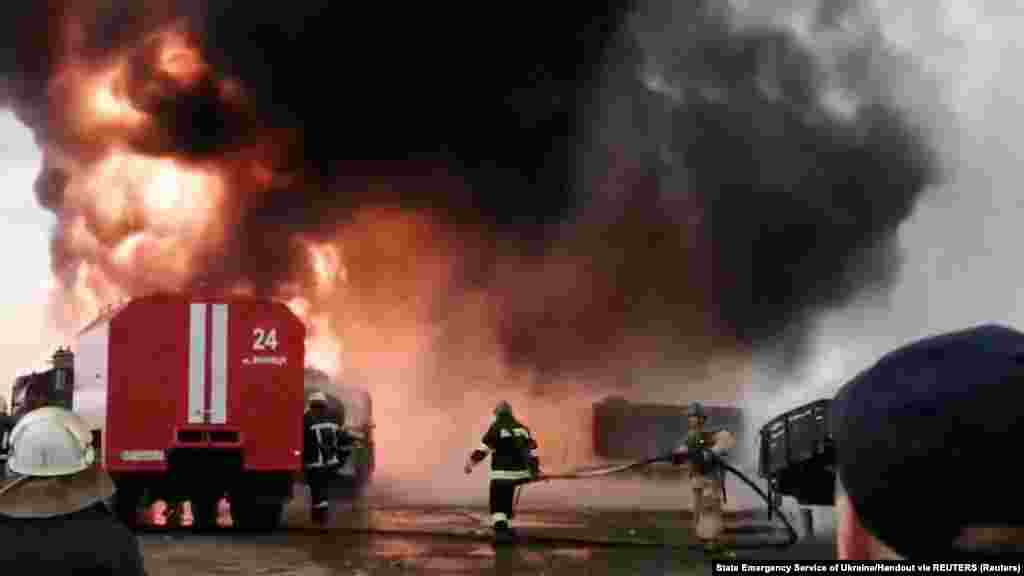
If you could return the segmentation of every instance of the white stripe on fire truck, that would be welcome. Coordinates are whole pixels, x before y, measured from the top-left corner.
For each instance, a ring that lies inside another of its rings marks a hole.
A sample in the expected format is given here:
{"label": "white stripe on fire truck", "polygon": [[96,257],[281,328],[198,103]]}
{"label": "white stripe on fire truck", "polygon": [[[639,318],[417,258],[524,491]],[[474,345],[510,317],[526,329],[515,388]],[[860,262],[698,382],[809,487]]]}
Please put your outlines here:
{"label": "white stripe on fire truck", "polygon": [[203,423],[203,418],[205,407],[205,399],[206,325],[206,304],[201,304],[192,303],[190,307],[189,372],[188,403],[188,423]]}
{"label": "white stripe on fire truck", "polygon": [[228,304],[214,304],[212,312],[212,353],[211,378],[212,382],[211,393],[211,424],[225,424],[227,420],[227,377],[228,365],[227,361],[228,315]]}

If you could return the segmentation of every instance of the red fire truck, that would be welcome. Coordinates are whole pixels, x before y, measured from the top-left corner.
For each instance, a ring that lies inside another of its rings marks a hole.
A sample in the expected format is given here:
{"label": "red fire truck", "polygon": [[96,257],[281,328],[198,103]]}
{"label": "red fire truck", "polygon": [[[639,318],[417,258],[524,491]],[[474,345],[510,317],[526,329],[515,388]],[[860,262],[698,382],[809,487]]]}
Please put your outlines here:
{"label": "red fire truck", "polygon": [[160,293],[131,301],[102,315],[79,333],[74,360],[75,383],[72,406],[93,428],[100,447],[101,463],[117,483],[116,507],[120,518],[134,525],[140,508],[155,498],[193,501],[197,527],[213,524],[216,500],[228,494],[238,528],[272,529],[279,525],[285,503],[291,498],[293,478],[301,469],[305,327],[283,303],[251,298],[203,298]]}

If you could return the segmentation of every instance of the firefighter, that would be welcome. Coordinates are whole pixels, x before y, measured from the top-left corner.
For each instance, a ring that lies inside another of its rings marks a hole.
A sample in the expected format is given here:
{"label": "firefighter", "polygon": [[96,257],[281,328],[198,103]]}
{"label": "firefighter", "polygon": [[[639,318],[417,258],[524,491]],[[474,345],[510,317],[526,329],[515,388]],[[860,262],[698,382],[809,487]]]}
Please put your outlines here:
{"label": "firefighter", "polygon": [[0,574],[99,574],[144,575],[143,559],[138,541],[129,529],[118,521],[105,504],[116,492],[111,478],[98,467],[90,431],[81,418],[62,408],[48,407],[32,412],[20,420],[11,433],[10,471],[15,477],[0,486]]}
{"label": "firefighter", "polygon": [[708,552],[714,555],[732,556],[722,546],[719,539],[724,529],[723,515],[724,491],[724,470],[717,463],[721,457],[735,446],[736,441],[734,436],[729,430],[705,431],[706,413],[701,403],[692,403],[687,414],[687,437],[673,454],[673,461],[676,465],[689,464],[689,477],[693,493],[693,505],[694,527],[696,534]]}
{"label": "firefighter", "polygon": [[329,495],[328,491],[331,479],[345,463],[346,454],[344,449],[353,445],[354,439],[343,429],[344,413],[335,415],[329,414],[326,394],[318,391],[309,396],[309,407],[304,416],[304,453],[303,457],[306,481],[311,493],[311,514],[313,522],[320,525],[326,524],[329,514]]}
{"label": "firefighter", "polygon": [[539,474],[539,461],[533,452],[538,447],[528,428],[515,419],[509,402],[499,402],[494,411],[495,419],[483,437],[480,446],[471,452],[464,468],[465,474],[471,474],[475,466],[490,455],[491,459],[489,498],[489,506],[495,536],[512,535],[510,522],[514,515],[514,505],[515,493],[519,485]]}

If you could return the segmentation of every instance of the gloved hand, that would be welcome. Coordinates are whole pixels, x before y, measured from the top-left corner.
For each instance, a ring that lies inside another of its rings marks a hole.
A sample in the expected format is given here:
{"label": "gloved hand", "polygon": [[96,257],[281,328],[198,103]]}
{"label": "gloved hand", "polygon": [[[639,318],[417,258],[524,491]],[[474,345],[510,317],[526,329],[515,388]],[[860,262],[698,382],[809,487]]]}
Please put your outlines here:
{"label": "gloved hand", "polygon": [[710,462],[709,457],[709,452],[705,449],[699,449],[689,454],[689,463],[692,469],[699,471],[705,469]]}
{"label": "gloved hand", "polygon": [[689,459],[689,452],[684,451],[672,453],[671,460],[672,464],[676,466],[680,466],[686,463]]}

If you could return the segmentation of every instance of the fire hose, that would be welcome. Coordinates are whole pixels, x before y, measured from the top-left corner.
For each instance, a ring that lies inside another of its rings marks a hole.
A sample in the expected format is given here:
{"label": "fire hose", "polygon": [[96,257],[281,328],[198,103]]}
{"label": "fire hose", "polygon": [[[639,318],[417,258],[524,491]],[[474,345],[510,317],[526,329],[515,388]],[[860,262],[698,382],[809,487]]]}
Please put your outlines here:
{"label": "fire hose", "polygon": [[[673,453],[662,455],[612,467],[577,471],[558,474],[540,474],[521,483],[517,490],[516,499],[517,505],[522,487],[528,484],[553,480],[585,479],[606,476],[648,466],[648,465],[661,462],[673,462]],[[786,540],[766,547],[772,546],[782,548],[790,547],[797,542],[799,538],[795,529],[787,517],[780,510],[773,499],[768,496],[756,483],[739,470],[725,462],[721,457],[710,451],[704,451],[708,459],[716,466],[727,472],[731,473],[753,490],[765,501],[772,516],[780,518],[785,526],[788,536]]]}

